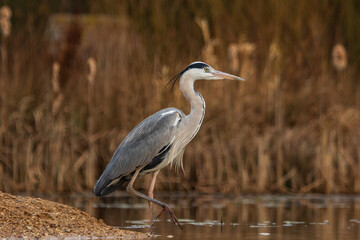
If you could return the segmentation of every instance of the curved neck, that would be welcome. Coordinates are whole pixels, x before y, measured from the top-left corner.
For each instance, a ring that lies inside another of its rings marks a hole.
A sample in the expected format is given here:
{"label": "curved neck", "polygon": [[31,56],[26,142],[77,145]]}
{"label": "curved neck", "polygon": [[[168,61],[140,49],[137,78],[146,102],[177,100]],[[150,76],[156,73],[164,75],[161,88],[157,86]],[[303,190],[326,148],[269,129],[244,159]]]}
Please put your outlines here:
{"label": "curved neck", "polygon": [[190,102],[191,106],[191,112],[187,116],[197,124],[201,124],[205,113],[205,102],[201,94],[194,90],[194,80],[185,75],[181,77],[180,82],[180,89],[187,100]]}

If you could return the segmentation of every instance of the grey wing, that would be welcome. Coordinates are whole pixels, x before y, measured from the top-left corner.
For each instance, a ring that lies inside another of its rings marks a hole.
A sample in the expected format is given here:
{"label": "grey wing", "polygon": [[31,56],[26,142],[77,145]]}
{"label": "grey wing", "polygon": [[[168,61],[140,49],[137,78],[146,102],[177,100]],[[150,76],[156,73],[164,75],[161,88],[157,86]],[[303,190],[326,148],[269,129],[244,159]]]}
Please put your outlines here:
{"label": "grey wing", "polygon": [[[94,192],[96,196],[108,194],[120,186],[119,181],[121,177],[129,174],[135,171],[137,168],[142,167],[149,163],[159,152],[162,149],[173,141],[176,135],[179,123],[184,114],[179,110],[175,108],[166,108],[150,116],[133,129],[118,147],[114,153],[111,160],[95,185]],[[110,192],[108,188],[112,188]]]}

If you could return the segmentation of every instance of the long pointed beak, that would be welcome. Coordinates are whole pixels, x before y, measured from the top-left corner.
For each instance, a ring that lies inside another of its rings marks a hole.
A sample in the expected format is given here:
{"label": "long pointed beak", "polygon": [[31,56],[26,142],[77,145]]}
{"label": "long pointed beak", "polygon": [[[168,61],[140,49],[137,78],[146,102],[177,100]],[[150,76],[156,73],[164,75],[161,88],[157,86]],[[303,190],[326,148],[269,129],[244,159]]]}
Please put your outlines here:
{"label": "long pointed beak", "polygon": [[215,78],[222,79],[235,80],[239,80],[244,81],[246,80],[237,76],[226,73],[219,71],[216,70],[213,72],[212,73]]}

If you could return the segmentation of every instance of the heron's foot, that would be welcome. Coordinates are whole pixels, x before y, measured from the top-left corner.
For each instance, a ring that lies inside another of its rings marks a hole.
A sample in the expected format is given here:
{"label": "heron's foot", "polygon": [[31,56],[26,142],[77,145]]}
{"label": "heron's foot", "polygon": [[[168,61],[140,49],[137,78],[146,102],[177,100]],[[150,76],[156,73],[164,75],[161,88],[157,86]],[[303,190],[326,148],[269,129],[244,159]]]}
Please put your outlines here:
{"label": "heron's foot", "polygon": [[158,215],[156,218],[156,219],[160,219],[159,218],[162,214],[166,212],[168,215],[170,219],[174,225],[178,225],[182,231],[182,227],[180,223],[175,215],[171,209],[166,205],[164,205],[162,210]]}

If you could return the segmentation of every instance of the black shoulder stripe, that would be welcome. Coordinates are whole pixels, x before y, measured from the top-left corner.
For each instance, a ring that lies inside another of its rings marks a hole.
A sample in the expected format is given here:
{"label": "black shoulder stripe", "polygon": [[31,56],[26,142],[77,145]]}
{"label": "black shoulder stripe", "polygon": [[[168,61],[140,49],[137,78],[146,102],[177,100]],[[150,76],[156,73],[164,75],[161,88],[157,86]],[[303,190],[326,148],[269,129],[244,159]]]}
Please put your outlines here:
{"label": "black shoulder stripe", "polygon": [[147,170],[152,169],[159,165],[166,157],[168,153],[171,148],[171,145],[166,145],[166,146],[162,148],[159,152],[159,154],[152,159],[141,171],[141,172]]}

